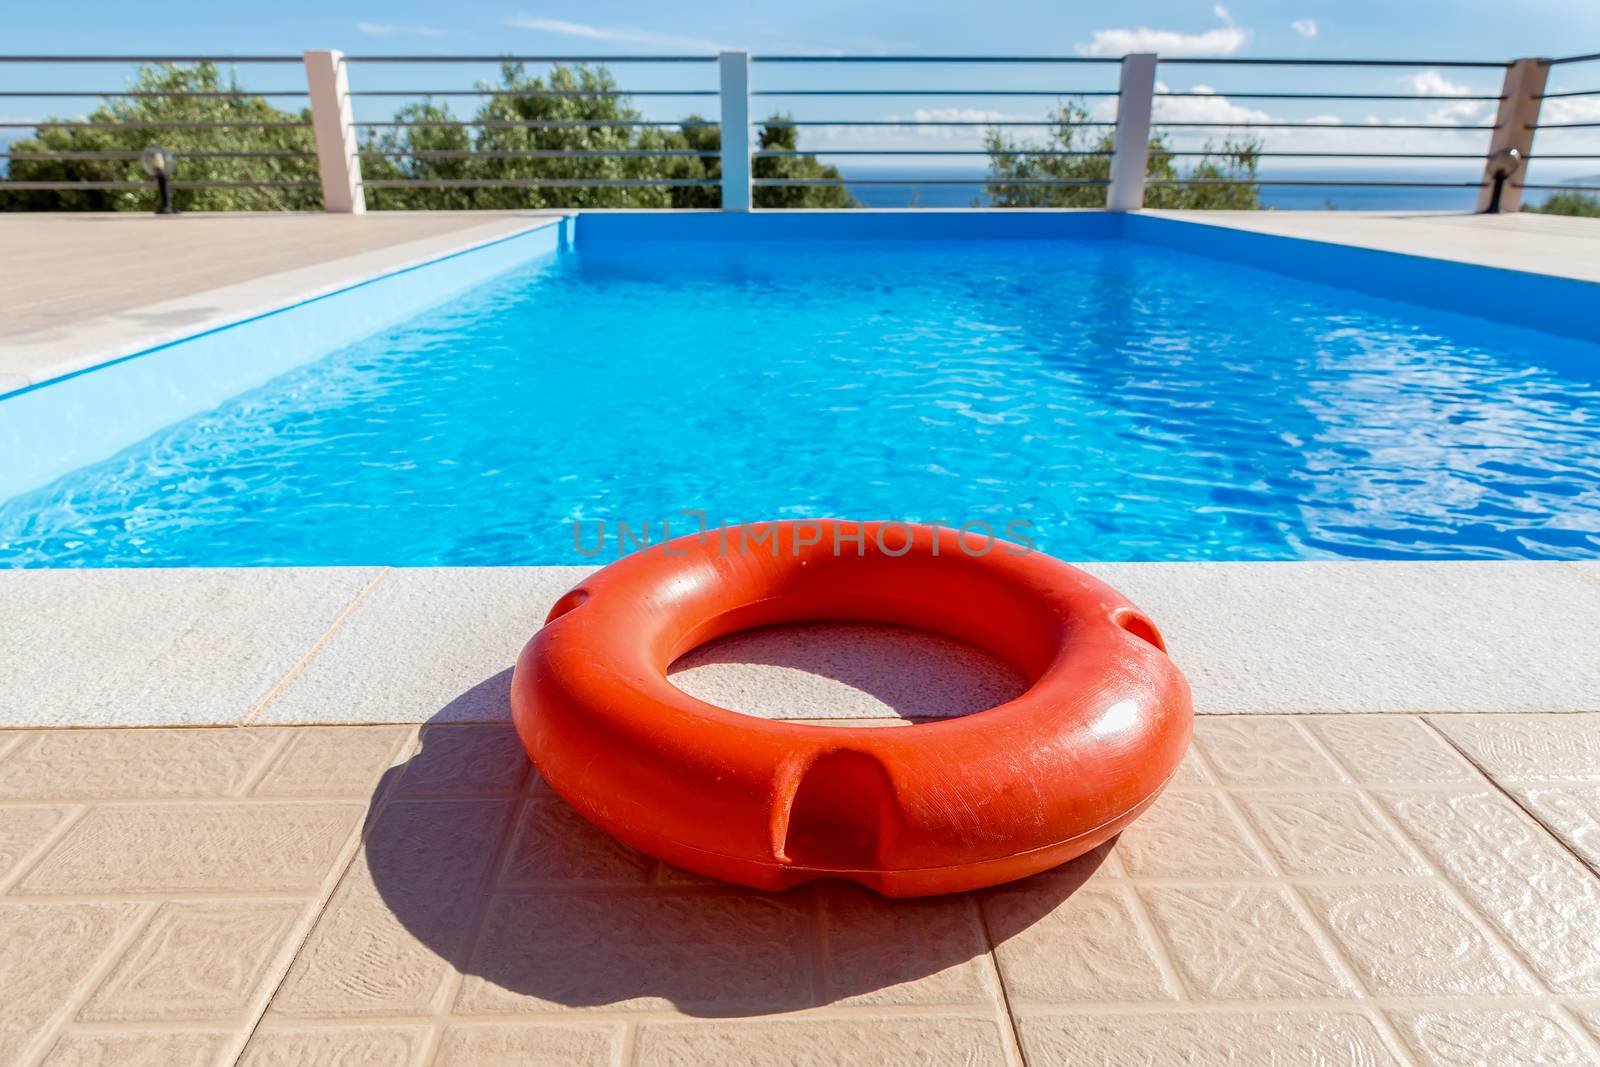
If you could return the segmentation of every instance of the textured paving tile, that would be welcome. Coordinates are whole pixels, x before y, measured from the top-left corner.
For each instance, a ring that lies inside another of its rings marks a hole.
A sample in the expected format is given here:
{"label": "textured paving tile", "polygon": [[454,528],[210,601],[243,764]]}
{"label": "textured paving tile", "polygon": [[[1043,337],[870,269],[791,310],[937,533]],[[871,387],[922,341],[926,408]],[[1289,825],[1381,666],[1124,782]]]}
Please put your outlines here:
{"label": "textured paving tile", "polygon": [[1379,883],[1343,886],[1311,886],[1302,890],[1312,909],[1331,932],[1368,991],[1391,996],[1498,995],[1535,992],[1535,988],[1477,926],[1466,912],[1438,885]]}
{"label": "textured paving tile", "polygon": [[568,1026],[558,1025],[480,1025],[476,1026],[451,1026],[445,1031],[433,1063],[434,1067],[598,1067],[608,1067],[617,1061],[623,1030],[619,1025]]}
{"label": "textured paving tile", "polygon": [[1547,1065],[1558,1067],[1595,1064],[1596,1059],[1571,1032],[1547,1012],[1522,1009],[1478,1008],[1453,1008],[1388,1011],[1388,1015],[1418,1061],[1431,1067],[1497,1067],[1514,1063]]}
{"label": "textured paving tile", "polygon": [[278,694],[256,721],[264,723],[336,723],[509,721],[509,673],[521,648],[541,625],[552,604],[590,570],[581,567],[532,568],[411,568],[389,570],[310,664]]}
{"label": "textured paving tile", "polygon": [[421,732],[418,750],[396,770],[396,789],[400,795],[412,797],[493,795],[517,791],[533,773],[531,763],[513,728],[506,725],[424,727]]}
{"label": "textured paving tile", "polygon": [[1510,783],[1502,783],[1541,824],[1562,840],[1596,870],[1600,872],[1600,782],[1541,784]]}
{"label": "textured paving tile", "polygon": [[189,796],[214,797],[236,795],[288,738],[281,732],[238,729],[144,729],[136,730],[55,730],[29,733],[0,764],[0,799],[52,800],[66,798],[99,799]]}
{"label": "textured paving tile", "polygon": [[1283,888],[1225,887],[1151,888],[1140,890],[1159,933],[1187,989],[1198,998],[1216,1000],[1262,1000],[1350,995],[1353,990],[1321,949],[1294,910]]}
{"label": "textured paving tile", "polygon": [[1124,869],[1133,877],[1185,876],[1216,877],[1268,873],[1268,867],[1218,792],[1174,788],[1163,794],[1144,815],[1119,836],[1116,853]]}
{"label": "textured paving tile", "polygon": [[584,820],[568,805],[554,796],[528,798],[517,812],[512,842],[497,885],[502,889],[530,889],[551,885],[645,885],[650,878],[657,861],[619,842]]}
{"label": "textured paving tile", "polygon": [[1373,563],[1319,561],[1302,563],[1092,564],[1084,568],[1112,583],[1152,616],[1193,685],[1198,709],[1205,712],[1394,711],[1600,711],[1600,656],[1593,655],[1594,621],[1600,614],[1600,588],[1564,564],[1531,562]]}
{"label": "textured paving tile", "polygon": [[1293,719],[1285,717],[1242,717],[1238,718],[1206,718],[1197,721],[1194,744],[1203,754],[1222,784],[1276,786],[1342,782],[1346,777],[1316,746]]}
{"label": "textured paving tile", "polygon": [[1440,867],[1490,922],[1520,950],[1539,977],[1560,993],[1600,993],[1600,925],[1593,920],[1600,912],[1600,880],[1500,795],[1486,790],[1408,791],[1384,789],[1377,794],[1417,845]]}
{"label": "textured paving tile", "polygon": [[189,805],[106,805],[92,809],[31,869],[12,891],[33,894],[109,895],[221,890],[309,892],[317,888],[330,871],[361,816],[362,808],[355,804],[196,803]]}
{"label": "textured paving tile", "polygon": [[393,801],[383,808],[272,1001],[271,1012],[281,1016],[334,1017],[431,1013],[477,916],[483,885],[515,801],[504,799]]}
{"label": "textured paving tile", "polygon": [[458,1013],[507,1013],[575,1007],[680,1010],[694,1014],[742,1014],[793,1010],[817,1004],[815,967],[812,948],[815,908],[807,892],[774,895],[720,890],[644,894],[595,890],[581,893],[509,894],[492,898],[455,1005]]}
{"label": "textured paving tile", "polygon": [[233,900],[214,902],[175,902],[162,905],[77,1017],[86,1021],[156,1021],[241,1018],[265,983],[275,976],[272,965],[306,906],[302,902]]}
{"label": "textured paving tile", "polygon": [[1340,1011],[1195,1013],[1177,1012],[1157,1016],[1104,1014],[1024,1015],[1018,1022],[1023,1049],[1030,1063],[1057,1064],[1093,1063],[1124,1067],[1180,1062],[1195,1067],[1254,1064],[1268,1065],[1359,1064],[1363,1067],[1401,1063],[1367,1015],[1353,1009]]}
{"label": "textured paving tile", "polygon": [[237,1067],[414,1067],[428,1039],[428,1027],[424,1025],[365,1025],[306,1028],[275,1026],[268,1024],[253,1033]]}
{"label": "textured paving tile", "polygon": [[18,805],[0,807],[0,884],[4,883],[16,870],[48,840],[49,836],[71,816],[76,809],[69,806],[47,806]]}
{"label": "textured paving tile", "polygon": [[1177,993],[1159,964],[1160,949],[1143,930],[1133,914],[1137,904],[1128,889],[1086,887],[1064,897],[1057,890],[1030,882],[1019,888],[996,891],[984,897],[983,908],[995,942],[1000,971],[1011,1003],[1069,1003],[1171,1001]]}
{"label": "textured paving tile", "polygon": [[[1474,716],[1434,716],[1432,723],[1493,778],[1511,780],[1559,780],[1600,782],[1600,715]],[[1600,653],[1591,653],[1598,660]]]}
{"label": "textured paving tile", "polygon": [[4,1001],[0,1008],[0,1063],[22,1063],[29,1050],[45,1042],[52,1026],[66,1017],[74,999],[82,994],[98,963],[142,915],[143,907],[128,903],[30,903],[0,902],[0,990],[4,990]]}
{"label": "textured paving tile", "polygon": [[1595,1042],[1600,1046],[1600,1000],[1595,1001],[1568,1001],[1568,1007],[1573,1013]]}
{"label": "textured paving tile", "polygon": [[376,571],[346,568],[260,568],[225,570],[122,569],[114,570],[13,570],[0,575],[6,609],[0,616],[0,662],[7,665],[7,684],[0,692],[0,725],[181,725],[234,723],[251,711],[317,642]]}
{"label": "textured paving tile", "polygon": [[1474,768],[1418,717],[1386,716],[1321,716],[1302,720],[1302,725],[1322,742],[1359,782],[1366,784],[1477,783],[1480,777]]}
{"label": "textured paving tile", "polygon": [[219,1067],[232,1061],[230,1052],[236,1037],[229,1030],[190,1030],[114,1032],[67,1032],[53,1045],[41,1063],[41,1067]]}
{"label": "textured paving tile", "polygon": [[[0,1063],[227,1064],[242,1045],[245,1067],[463,1064],[689,1063],[1015,1063],[1008,1008],[1032,1063],[1392,1063],[1600,1063],[1600,879],[1415,716],[1209,718],[1180,781],[1115,841],[1050,873],[971,895],[893,902],[847,884],[817,884],[781,895],[747,891],[668,869],[592,829],[543,785],[505,724],[314,728],[91,732],[34,750],[39,735],[0,736],[0,783],[19,760],[31,767],[26,789],[0,801],[0,942]],[[1499,781],[1578,848],[1590,839],[1593,814],[1570,745],[1535,763],[1557,779]],[[1478,750],[1516,768],[1529,746],[1495,720],[1472,735]],[[171,751],[175,770],[119,782],[112,770],[121,741],[154,767]],[[353,847],[355,853],[317,916],[309,914]]]}
{"label": "textured paving tile", "polygon": [[998,993],[989,976],[986,945],[976,905],[968,896],[940,897],[909,901],[889,901],[869,891],[844,885],[817,888],[821,907],[823,976],[823,1003],[994,1005]]}
{"label": "textured paving tile", "polygon": [[306,728],[294,730],[283,751],[252,791],[257,796],[331,795],[368,796],[381,775],[414,732],[411,727],[375,727],[370,729]]}
{"label": "textured paving tile", "polygon": [[1323,790],[1241,790],[1236,799],[1283,871],[1293,875],[1428,875],[1429,869],[1411,847],[1382,825],[1364,797],[1353,791],[1327,789]]}
{"label": "textured paving tile", "polygon": [[941,1016],[890,1018],[810,1019],[778,1022],[734,1021],[668,1025],[648,1024],[641,1026],[636,1040],[635,1067],[700,1067],[712,1063],[745,1064],[755,1067],[825,1067],[845,1063],[924,1064],[930,1067],[986,1067],[1009,1062],[997,1023],[989,1019]]}

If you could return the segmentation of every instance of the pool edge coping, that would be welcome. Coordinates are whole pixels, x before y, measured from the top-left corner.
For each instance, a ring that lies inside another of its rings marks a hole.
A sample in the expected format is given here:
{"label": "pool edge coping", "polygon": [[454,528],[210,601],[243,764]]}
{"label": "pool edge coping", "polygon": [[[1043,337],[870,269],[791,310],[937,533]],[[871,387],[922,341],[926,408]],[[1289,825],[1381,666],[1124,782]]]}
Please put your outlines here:
{"label": "pool edge coping", "polygon": [[[341,725],[509,721],[500,693],[518,650],[537,630],[546,608],[593,569],[592,565],[378,567],[56,568],[0,570],[0,596],[18,609],[0,621],[0,646],[18,657],[12,681],[0,694],[0,730],[85,727]],[[1205,561],[1184,563],[1079,563],[1133,599],[1158,622],[1195,691],[1197,712],[1208,715],[1453,714],[1556,714],[1600,712],[1600,661],[1582,651],[1600,616],[1600,561]],[[794,709],[782,718],[817,718],[803,697],[810,684],[757,666],[712,662],[709,691],[743,692],[752,701]],[[850,720],[893,713],[862,707],[823,717]]]}
{"label": "pool edge coping", "polygon": [[[78,328],[89,335],[77,341],[51,338],[59,329],[33,331],[0,341],[0,403],[22,393],[294,308],[569,221],[577,212],[551,211],[542,213],[482,220],[451,233],[420,238],[251,278],[244,281],[148,305],[138,306],[93,319]],[[125,320],[184,311],[211,302],[218,309],[177,327],[141,329]],[[50,361],[35,371],[3,369],[13,354],[44,353]],[[63,347],[73,350],[57,357],[52,350]],[[123,334],[118,340],[106,341],[111,334]]]}

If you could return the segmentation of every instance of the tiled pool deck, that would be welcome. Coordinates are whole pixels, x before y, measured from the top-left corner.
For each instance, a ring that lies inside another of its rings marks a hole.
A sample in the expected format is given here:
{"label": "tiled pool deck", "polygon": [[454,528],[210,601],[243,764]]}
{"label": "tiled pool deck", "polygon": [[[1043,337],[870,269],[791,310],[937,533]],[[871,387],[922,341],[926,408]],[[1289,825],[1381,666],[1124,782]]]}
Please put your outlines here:
{"label": "tiled pool deck", "polygon": [[[509,665],[552,601],[584,572],[577,568],[0,571],[0,1064],[486,1064],[1385,1064],[1599,1063],[1600,1047],[1600,563],[1093,564],[1157,620],[1197,693],[1198,737],[1179,782],[1113,845],[1057,871],[984,893],[903,903],[832,884],[776,896],[711,884],[638,855],[591,830],[541,785],[506,723]],[[1017,684],[997,663],[944,642],[864,626],[730,638],[694,654],[676,680],[699,696],[758,714],[885,722],[975,709],[1005,698]],[[1578,258],[1589,229],[1545,246]],[[277,268],[318,271],[321,285],[345,268],[307,261]],[[415,240],[481,240],[452,229]],[[286,285],[281,274],[226,284]],[[1291,215],[1282,226],[1332,225]]]}

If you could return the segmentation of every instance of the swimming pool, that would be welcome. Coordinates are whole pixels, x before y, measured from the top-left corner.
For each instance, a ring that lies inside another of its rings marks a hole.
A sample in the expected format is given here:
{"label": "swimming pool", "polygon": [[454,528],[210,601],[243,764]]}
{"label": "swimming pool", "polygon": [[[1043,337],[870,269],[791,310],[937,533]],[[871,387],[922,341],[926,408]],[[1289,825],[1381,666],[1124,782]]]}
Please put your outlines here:
{"label": "swimming pool", "polygon": [[[1445,269],[1394,255],[1389,281],[1307,242],[1276,240],[1286,273],[1255,268],[1248,240],[1213,256],[1204,234],[1129,231],[1115,216],[1087,215],[1044,240],[1020,223],[899,223],[937,228],[864,237],[801,217],[750,236],[681,216],[660,225],[609,215],[440,305],[347,344],[304,353],[269,379],[0,503],[0,565],[22,566],[577,564],[611,559],[629,534],[769,518],[828,515],[970,524],[1074,560],[1600,557],[1600,349],[1566,291],[1517,278],[1549,311],[1520,302],[1525,321],[1549,321],[1571,337],[1456,313],[1480,302],[1457,276],[1403,280],[1403,272]],[[1440,307],[1373,296],[1389,285]],[[35,407],[66,382],[32,390]]]}

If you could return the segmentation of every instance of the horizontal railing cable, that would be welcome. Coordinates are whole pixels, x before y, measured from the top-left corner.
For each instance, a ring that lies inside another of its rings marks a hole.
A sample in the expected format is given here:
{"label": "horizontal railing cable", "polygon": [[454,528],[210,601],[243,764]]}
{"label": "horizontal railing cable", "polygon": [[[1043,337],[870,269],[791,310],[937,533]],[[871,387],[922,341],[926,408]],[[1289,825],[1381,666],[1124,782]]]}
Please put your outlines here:
{"label": "horizontal railing cable", "polygon": [[169,56],[127,55],[0,55],[0,63],[105,63],[138,64],[153,63],[164,64],[187,63],[304,63],[303,55],[240,55],[191,55]]}
{"label": "horizontal railing cable", "polygon": [[352,126],[370,128],[538,128],[658,128],[719,126],[715,120],[487,120],[466,119],[462,120],[415,120],[355,121]]}
{"label": "horizontal railing cable", "polygon": [[1445,97],[1424,94],[1360,93],[1308,93],[1236,92],[1224,90],[1202,92],[1158,91],[1151,95],[1156,98],[1227,99],[1298,100],[1318,101],[1329,100],[1374,101],[1423,101],[1438,104],[1441,100],[1482,102],[1503,100],[1501,95],[1452,95]]}
{"label": "horizontal railing cable", "polygon": [[[32,191],[59,191],[82,190],[89,191],[154,190],[154,184],[149,181],[106,181],[84,180],[35,181],[30,180],[16,181],[0,181],[0,189]],[[312,189],[320,187],[317,181],[260,180],[218,181],[180,181],[171,182],[171,188],[178,190],[269,188],[295,188]]]}
{"label": "horizontal railing cable", "polygon": [[952,89],[948,90],[926,89],[769,89],[751,91],[750,96],[803,97],[902,97],[935,96],[1020,97],[1117,97],[1117,90],[1028,90]]}
{"label": "horizontal railing cable", "polygon": [[[108,160],[135,161],[141,158],[141,152],[119,151],[73,151],[51,152],[7,151],[0,153],[0,158],[37,161],[79,161]],[[315,151],[274,150],[270,151],[213,151],[200,150],[181,152],[181,159],[316,159]]]}
{"label": "horizontal railing cable", "polygon": [[1411,131],[1422,130],[1447,131],[1485,131],[1497,129],[1495,124],[1394,123],[1371,123],[1254,121],[1250,120],[1230,121],[1177,121],[1153,118],[1151,122],[1152,127],[1183,128],[1274,129],[1318,129]]}
{"label": "horizontal railing cable", "polygon": [[715,63],[719,57],[713,54],[691,55],[607,55],[600,56],[499,54],[501,55],[344,55],[346,63],[508,63],[541,64],[550,63],[571,64]]}
{"label": "horizontal railing cable", "polygon": [[361,157],[388,158],[469,159],[592,159],[629,158],[720,158],[721,152],[714,150],[670,149],[650,150],[617,149],[529,150],[524,151],[506,150],[448,149],[397,149],[389,150],[359,149],[356,154]]}
{"label": "horizontal railing cable", "polygon": [[[1283,187],[1375,187],[1412,188],[1480,188],[1487,184],[1482,181],[1430,181],[1351,179],[1264,179],[1252,178],[1238,178],[1148,179],[1145,184],[1149,186],[1205,186],[1209,185]],[[1002,181],[994,184],[1007,184]]]}
{"label": "horizontal railing cable", "polygon": [[347,95],[351,97],[413,97],[417,96],[440,97],[510,97],[544,99],[564,99],[638,97],[715,97],[720,95],[716,89],[658,90],[652,89],[630,90],[542,90],[486,88],[455,90],[353,90]]}
{"label": "horizontal railing cable", "polygon": [[[753,120],[751,125],[781,127],[1029,127],[1045,127],[1059,125],[1059,120],[1047,117],[1034,120],[907,120],[895,119],[861,120],[825,119],[816,120],[770,119]],[[1094,127],[1115,127],[1116,121],[1084,121],[1071,123],[1075,126]]]}
{"label": "horizontal railing cable", "polygon": [[279,128],[311,129],[310,120],[292,121],[241,120],[213,120],[199,121],[177,120],[168,121],[156,120],[120,121],[113,123],[100,123],[85,121],[29,120],[0,122],[0,129],[188,129]]}
{"label": "horizontal railing cable", "polygon": [[0,98],[61,98],[202,99],[256,97],[308,97],[308,91],[303,88],[294,90],[257,90],[253,89],[223,90],[119,90],[97,91],[82,90],[30,91],[0,91]]}
{"label": "horizontal railing cable", "polygon": [[1318,59],[1312,58],[1244,57],[1170,57],[1160,56],[1157,61],[1163,65],[1289,66],[1320,67],[1417,68],[1486,69],[1505,69],[1509,64],[1504,61],[1479,61],[1359,58],[1355,59],[1337,58]]}
{"label": "horizontal railing cable", "polygon": [[1009,186],[1103,186],[1109,184],[1109,179],[938,179],[925,178],[905,179],[860,179],[839,177],[815,179],[753,179],[753,185],[776,187],[796,187],[842,185],[866,186],[945,185],[966,186],[978,184],[987,184]]}
{"label": "horizontal railing cable", "polygon": [[[992,149],[824,149],[811,150],[758,150],[751,154],[756,157],[782,158],[848,156],[994,156],[1088,157],[1111,158],[1110,150]],[[1472,160],[1481,162],[1484,158],[1482,152],[1460,153],[1315,151],[1286,151],[1264,150],[1249,152],[1251,158],[1327,158],[1443,160]],[[1157,154],[1178,157],[1213,157],[1229,154],[1219,149],[1176,150],[1163,148]],[[1583,159],[1600,157],[1540,154],[1526,157],[1548,159]]]}
{"label": "horizontal railing cable", "polygon": [[914,64],[1037,64],[1045,65],[1066,64],[1107,64],[1120,65],[1122,57],[1084,56],[1052,56],[986,55],[980,56],[914,55],[854,56],[830,55],[757,55],[750,56],[751,63],[787,63],[810,64],[824,63],[857,64],[861,63]]}
{"label": "horizontal railing cable", "polygon": [[715,187],[721,184],[717,179],[548,179],[467,179],[393,179],[369,180],[362,183],[369,188],[437,187],[442,188],[466,187],[504,188],[533,187],[574,188],[603,187],[636,188],[663,187]]}

